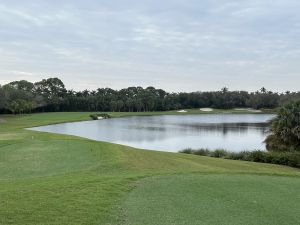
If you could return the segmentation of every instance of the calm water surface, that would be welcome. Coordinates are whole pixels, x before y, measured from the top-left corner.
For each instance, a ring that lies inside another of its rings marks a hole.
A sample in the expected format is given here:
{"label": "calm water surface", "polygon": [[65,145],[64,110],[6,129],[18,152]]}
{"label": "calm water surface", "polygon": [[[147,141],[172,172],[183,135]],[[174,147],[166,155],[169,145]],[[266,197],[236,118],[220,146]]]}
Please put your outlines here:
{"label": "calm water surface", "polygon": [[205,115],[189,115],[142,116],[128,117],[94,121],[78,122],[53,125],[31,128],[31,130],[41,131],[64,134],[74,135],[96,140],[111,142],[145,149],[175,152],[187,148],[206,148],[213,149],[220,148],[232,151],[254,150],[259,149],[264,150],[265,146],[263,142],[267,134],[268,130],[267,121],[271,119],[274,115],[268,114],[209,114]]}

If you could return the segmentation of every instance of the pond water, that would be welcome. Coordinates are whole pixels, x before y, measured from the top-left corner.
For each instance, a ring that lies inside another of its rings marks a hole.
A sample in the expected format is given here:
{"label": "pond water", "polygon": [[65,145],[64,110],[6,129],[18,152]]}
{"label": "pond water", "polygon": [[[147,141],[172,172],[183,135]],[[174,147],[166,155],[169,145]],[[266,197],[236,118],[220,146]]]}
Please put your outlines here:
{"label": "pond water", "polygon": [[199,115],[176,115],[154,116],[138,116],[91,121],[67,123],[31,128],[31,130],[73,135],[79,136],[95,140],[104,141],[121,144],[144,149],[177,152],[186,148],[191,148],[195,149],[202,148],[215,149],[219,148],[231,151],[256,150],[265,150],[265,145],[263,142],[267,134],[269,128],[267,122],[275,116],[271,114],[201,114]]}

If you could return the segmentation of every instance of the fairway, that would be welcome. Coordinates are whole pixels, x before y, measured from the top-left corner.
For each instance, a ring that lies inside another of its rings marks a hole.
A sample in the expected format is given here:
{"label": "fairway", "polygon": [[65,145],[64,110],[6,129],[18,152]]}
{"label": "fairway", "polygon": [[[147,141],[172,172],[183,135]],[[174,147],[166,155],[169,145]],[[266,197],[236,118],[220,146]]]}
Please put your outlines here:
{"label": "fairway", "polygon": [[[296,224],[299,220],[299,202],[300,173],[298,169],[275,165],[228,160],[175,153],[148,151],[110,143],[93,141],[78,137],[29,131],[23,128],[72,121],[89,120],[89,113],[45,113],[20,116],[0,116],[0,224],[38,224],[43,225],[58,224],[101,224],[122,225],[149,224],[153,225],[212,224]],[[111,113],[112,116],[130,116],[130,113]],[[137,115],[150,115],[162,113],[140,113]]]}

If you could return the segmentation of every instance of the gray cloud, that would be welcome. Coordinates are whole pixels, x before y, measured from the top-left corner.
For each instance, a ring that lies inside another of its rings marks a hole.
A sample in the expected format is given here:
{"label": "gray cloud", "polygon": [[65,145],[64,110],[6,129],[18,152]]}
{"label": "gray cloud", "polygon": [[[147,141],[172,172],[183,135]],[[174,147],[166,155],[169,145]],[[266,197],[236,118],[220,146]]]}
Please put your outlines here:
{"label": "gray cloud", "polygon": [[231,1],[219,0],[180,0],[150,1],[124,0],[102,1],[90,0],[86,1],[30,0],[25,1],[9,0],[0,2],[0,83],[21,79],[36,81],[49,76],[58,76],[66,83],[68,88],[81,89],[109,86],[113,88],[120,88],[135,85],[147,86],[152,85],[172,91],[186,91],[219,89],[225,85],[233,89],[255,90],[263,86],[275,90],[299,90],[300,76],[300,42],[300,2],[295,0],[252,0]]}

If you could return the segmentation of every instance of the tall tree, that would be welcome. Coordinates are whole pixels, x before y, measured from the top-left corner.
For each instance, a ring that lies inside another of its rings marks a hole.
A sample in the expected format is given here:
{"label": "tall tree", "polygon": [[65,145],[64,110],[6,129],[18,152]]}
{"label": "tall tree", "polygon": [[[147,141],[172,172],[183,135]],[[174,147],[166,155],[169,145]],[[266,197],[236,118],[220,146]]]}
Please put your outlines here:
{"label": "tall tree", "polygon": [[15,89],[27,92],[32,92],[34,88],[34,84],[25,80],[21,80],[19,81],[14,81],[9,83],[8,85],[9,85]]}
{"label": "tall tree", "polygon": [[260,90],[261,93],[266,93],[267,91],[265,87],[262,87]]}
{"label": "tall tree", "polygon": [[272,120],[271,125],[271,134],[266,138],[267,149],[271,151],[300,151],[300,101],[292,102],[280,108],[280,109],[276,118]]}
{"label": "tall tree", "polygon": [[7,99],[5,95],[5,93],[2,87],[1,86],[0,84],[0,110],[5,108],[6,103]]}
{"label": "tall tree", "polygon": [[35,91],[39,94],[47,98],[47,99],[51,99],[55,97],[63,97],[66,93],[68,91],[66,91],[64,83],[58,78],[49,78],[48,79],[44,79],[41,81],[34,84],[35,87]]}

